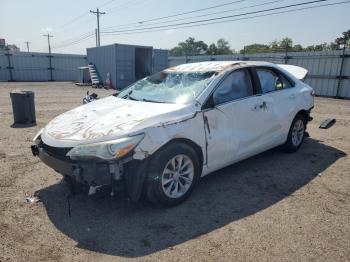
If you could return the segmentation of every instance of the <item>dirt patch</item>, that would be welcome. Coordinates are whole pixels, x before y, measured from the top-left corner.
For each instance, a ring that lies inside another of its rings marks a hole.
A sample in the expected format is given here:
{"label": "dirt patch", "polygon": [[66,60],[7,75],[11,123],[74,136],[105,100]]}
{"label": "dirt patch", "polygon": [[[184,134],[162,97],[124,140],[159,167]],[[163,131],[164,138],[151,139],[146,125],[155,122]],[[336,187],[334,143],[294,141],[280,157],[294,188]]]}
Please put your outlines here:
{"label": "dirt patch", "polygon": [[[321,98],[316,98],[316,107],[312,114],[314,120],[309,126],[310,137],[296,154],[286,154],[274,149],[219,171],[203,179],[190,199],[178,207],[167,209],[158,209],[142,204],[132,204],[127,199],[92,198],[78,196],[70,200],[71,212],[69,217],[67,197],[68,191],[60,176],[31,155],[30,147],[33,136],[54,117],[81,104],[87,90],[93,91],[102,96],[110,95],[110,91],[75,86],[69,83],[0,83],[0,233],[0,261],[115,261],[136,260],[159,261],[280,261],[285,260],[350,261],[350,136],[350,101]],[[36,109],[38,126],[25,128],[11,128],[13,121],[9,92],[14,89],[31,90],[35,92]],[[322,130],[317,127],[327,118],[337,118],[336,124],[330,129]],[[33,204],[27,203],[25,198],[35,194],[40,197],[41,202]]]}

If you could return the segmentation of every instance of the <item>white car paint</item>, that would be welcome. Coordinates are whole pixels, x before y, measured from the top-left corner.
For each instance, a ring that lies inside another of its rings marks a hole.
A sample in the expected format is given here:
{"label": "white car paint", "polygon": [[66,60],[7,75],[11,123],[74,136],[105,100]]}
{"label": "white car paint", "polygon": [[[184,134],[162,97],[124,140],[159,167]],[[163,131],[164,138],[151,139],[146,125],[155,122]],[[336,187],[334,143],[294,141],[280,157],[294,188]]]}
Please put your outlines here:
{"label": "white car paint", "polygon": [[[299,80],[305,77],[307,70],[293,66],[281,66],[264,62],[224,61],[226,62],[206,62],[187,64],[170,68],[165,71],[187,72],[212,71],[217,72],[213,80],[194,102],[187,104],[170,104],[135,101],[110,96],[76,108],[61,115],[52,120],[42,131],[41,138],[45,144],[55,147],[73,147],[80,145],[107,141],[137,134],[144,133],[145,137],[134,150],[133,159],[143,159],[151,155],[161,147],[173,139],[178,138],[190,140],[202,149],[203,167],[202,176],[220,168],[284,143],[287,138],[289,128],[294,117],[301,110],[310,110],[313,106],[312,88]],[[256,95],[230,102],[208,109],[202,110],[202,106],[220,81],[224,77],[233,70],[243,67],[254,67],[256,66],[267,66],[282,71],[295,82],[295,86],[289,89],[277,91],[261,95]],[[267,107],[259,108],[264,102]]]}
{"label": "white car paint", "polygon": [[284,70],[288,72],[294,76],[298,79],[301,80],[305,79],[306,75],[308,74],[308,70],[307,70],[304,68],[298,66],[283,64],[278,64],[278,67],[283,69]]}

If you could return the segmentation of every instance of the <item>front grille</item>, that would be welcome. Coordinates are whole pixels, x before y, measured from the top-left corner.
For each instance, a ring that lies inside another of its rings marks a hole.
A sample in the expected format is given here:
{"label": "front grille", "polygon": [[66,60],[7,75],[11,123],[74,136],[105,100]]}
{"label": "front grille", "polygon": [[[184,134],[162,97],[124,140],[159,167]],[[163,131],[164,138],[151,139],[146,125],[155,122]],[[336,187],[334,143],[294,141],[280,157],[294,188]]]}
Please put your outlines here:
{"label": "front grille", "polygon": [[42,142],[42,147],[46,153],[50,154],[51,156],[66,160],[70,160],[70,158],[65,155],[73,148],[66,148],[54,147],[47,145],[46,144]]}

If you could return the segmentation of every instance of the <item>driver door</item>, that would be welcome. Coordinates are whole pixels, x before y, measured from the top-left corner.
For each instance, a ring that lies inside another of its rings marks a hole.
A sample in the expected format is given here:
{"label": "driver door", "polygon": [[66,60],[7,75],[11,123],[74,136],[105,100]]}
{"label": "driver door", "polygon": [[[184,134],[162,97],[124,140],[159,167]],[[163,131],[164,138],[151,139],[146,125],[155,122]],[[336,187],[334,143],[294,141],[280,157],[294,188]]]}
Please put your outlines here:
{"label": "driver door", "polygon": [[238,69],[227,75],[217,87],[209,98],[209,107],[203,111],[204,124],[207,140],[207,165],[210,172],[231,164],[242,159],[260,152],[264,150],[264,139],[266,135],[267,125],[264,120],[264,104],[262,98],[258,95],[253,83],[250,71],[247,69]]}

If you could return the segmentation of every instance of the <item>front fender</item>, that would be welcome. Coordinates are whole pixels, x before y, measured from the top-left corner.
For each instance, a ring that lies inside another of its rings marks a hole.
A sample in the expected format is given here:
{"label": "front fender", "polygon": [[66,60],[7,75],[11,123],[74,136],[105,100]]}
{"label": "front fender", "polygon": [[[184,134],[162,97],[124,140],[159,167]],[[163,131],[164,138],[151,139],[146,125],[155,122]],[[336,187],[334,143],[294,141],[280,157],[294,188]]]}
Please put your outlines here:
{"label": "front fender", "polygon": [[159,149],[170,141],[174,139],[186,139],[191,141],[201,147],[203,154],[202,159],[206,161],[205,157],[206,153],[206,142],[203,117],[201,113],[196,113],[191,117],[181,121],[162,124],[157,126],[151,127],[145,129],[145,136],[139,145],[135,148],[133,158],[138,160],[142,160],[152,155]]}

